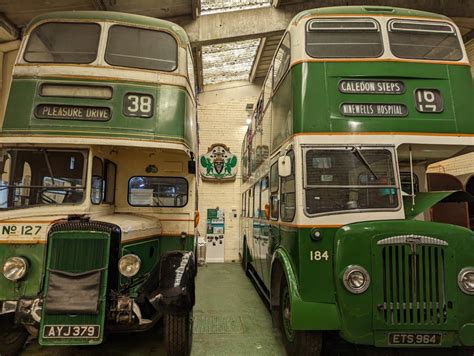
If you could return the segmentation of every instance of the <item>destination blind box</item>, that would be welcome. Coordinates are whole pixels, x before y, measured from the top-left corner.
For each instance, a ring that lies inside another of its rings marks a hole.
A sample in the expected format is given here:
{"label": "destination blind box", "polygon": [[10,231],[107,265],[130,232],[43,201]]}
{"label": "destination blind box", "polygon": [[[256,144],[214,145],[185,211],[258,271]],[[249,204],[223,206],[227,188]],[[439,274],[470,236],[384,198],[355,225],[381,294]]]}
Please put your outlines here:
{"label": "destination blind box", "polygon": [[40,119],[82,120],[87,121],[107,121],[111,119],[111,109],[107,107],[95,107],[83,106],[63,105],[41,104],[35,108],[35,116]]}

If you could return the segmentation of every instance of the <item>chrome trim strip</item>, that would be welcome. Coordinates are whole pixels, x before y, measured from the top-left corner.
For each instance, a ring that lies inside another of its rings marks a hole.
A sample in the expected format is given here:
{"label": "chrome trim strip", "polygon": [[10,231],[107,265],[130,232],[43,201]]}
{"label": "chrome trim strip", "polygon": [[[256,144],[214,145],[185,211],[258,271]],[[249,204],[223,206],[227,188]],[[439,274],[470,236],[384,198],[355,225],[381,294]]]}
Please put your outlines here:
{"label": "chrome trim strip", "polygon": [[377,242],[377,245],[390,245],[397,244],[418,245],[427,245],[444,246],[448,246],[448,243],[446,241],[431,237],[427,236],[412,234],[406,235],[400,235],[387,238],[381,240]]}

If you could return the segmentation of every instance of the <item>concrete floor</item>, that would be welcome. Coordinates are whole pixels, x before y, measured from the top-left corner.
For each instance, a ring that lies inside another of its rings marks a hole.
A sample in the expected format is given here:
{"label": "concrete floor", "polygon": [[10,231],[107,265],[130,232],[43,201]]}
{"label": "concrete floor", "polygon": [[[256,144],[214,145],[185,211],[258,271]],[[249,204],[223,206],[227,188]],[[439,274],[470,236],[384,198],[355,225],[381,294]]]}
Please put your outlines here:
{"label": "concrete floor", "polygon": [[[254,355],[263,356],[270,355],[274,356],[285,355],[284,348],[277,329],[272,328],[270,314],[266,309],[250,280],[244,274],[239,264],[210,264],[206,267],[200,267],[198,272],[196,288],[196,305],[194,309],[194,330],[192,356],[199,356],[250,356]],[[165,355],[163,340],[163,330],[158,326],[147,332],[141,333],[110,335],[102,345],[94,347],[42,347],[33,341],[27,345],[22,355],[40,355],[65,356],[81,354],[96,355]]]}

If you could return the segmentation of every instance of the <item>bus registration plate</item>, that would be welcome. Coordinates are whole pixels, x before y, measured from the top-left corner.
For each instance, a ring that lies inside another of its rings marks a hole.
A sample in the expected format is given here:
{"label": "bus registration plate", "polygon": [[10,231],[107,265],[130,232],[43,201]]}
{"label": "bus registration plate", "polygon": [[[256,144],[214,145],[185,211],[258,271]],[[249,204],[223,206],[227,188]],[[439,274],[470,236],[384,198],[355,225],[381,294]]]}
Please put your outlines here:
{"label": "bus registration plate", "polygon": [[43,334],[43,338],[78,338],[95,339],[100,337],[100,325],[45,325]]}
{"label": "bus registration plate", "polygon": [[392,345],[437,345],[441,344],[442,339],[441,334],[437,333],[389,333],[389,344]]}

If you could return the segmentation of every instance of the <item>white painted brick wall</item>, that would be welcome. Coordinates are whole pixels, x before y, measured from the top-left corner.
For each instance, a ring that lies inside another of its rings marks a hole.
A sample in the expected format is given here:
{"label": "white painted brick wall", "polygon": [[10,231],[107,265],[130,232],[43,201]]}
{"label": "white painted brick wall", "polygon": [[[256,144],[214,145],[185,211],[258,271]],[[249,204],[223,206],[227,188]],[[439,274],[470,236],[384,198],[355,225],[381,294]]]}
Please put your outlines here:
{"label": "white painted brick wall", "polygon": [[[200,181],[199,190],[199,209],[201,217],[198,229],[202,236],[206,234],[207,209],[219,207],[225,211],[225,261],[238,260],[239,242],[240,210],[241,202],[240,187],[241,181],[240,162],[242,141],[247,128],[246,121],[248,117],[248,113],[245,109],[247,103],[256,103],[260,87],[251,85],[246,82],[233,82],[231,87],[227,84],[218,85],[206,87],[205,92],[199,95],[199,105],[198,109],[200,144],[199,149],[201,154],[207,153],[209,147],[215,143],[222,143],[228,146],[232,152],[238,156],[238,165],[237,178],[234,182],[216,183]],[[232,209],[236,209],[237,218],[233,218]]]}

